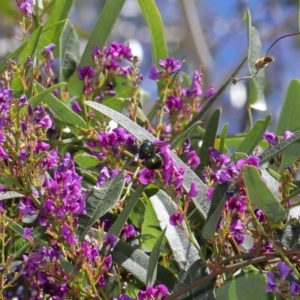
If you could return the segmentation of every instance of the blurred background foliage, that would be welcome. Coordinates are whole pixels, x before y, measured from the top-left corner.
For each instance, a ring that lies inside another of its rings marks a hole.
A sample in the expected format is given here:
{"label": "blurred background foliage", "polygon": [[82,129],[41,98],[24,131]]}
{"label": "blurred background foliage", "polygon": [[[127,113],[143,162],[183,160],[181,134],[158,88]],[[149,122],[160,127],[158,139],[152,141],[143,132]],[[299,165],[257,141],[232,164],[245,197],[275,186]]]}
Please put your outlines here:
{"label": "blurred background foliage", "polygon": [[[165,35],[170,55],[176,59],[184,60],[183,71],[191,77],[194,70],[203,65],[206,69],[203,78],[203,91],[213,84],[218,89],[223,84],[237,66],[247,54],[247,28],[243,18],[244,11],[249,7],[252,17],[252,24],[258,31],[261,38],[264,52],[280,36],[298,31],[298,0],[210,0],[157,0],[156,3],[161,13],[165,28]],[[282,40],[272,48],[269,54],[275,56],[275,62],[269,65],[266,70],[266,84],[265,93],[268,109],[264,112],[254,111],[254,119],[263,118],[268,113],[272,112],[274,129],[285,95],[287,86],[291,78],[300,78],[300,67],[298,60],[300,54],[299,43],[300,36],[293,36]],[[147,78],[152,63],[150,36],[145,22],[140,12],[137,0],[126,0],[118,21],[113,31],[112,40],[130,44],[133,50],[133,54],[140,57],[140,68],[145,78],[142,87],[150,94],[148,101],[145,105],[146,110],[150,108],[156,98],[156,84]],[[245,104],[247,96],[248,81],[242,81],[225,92],[217,106],[222,108],[223,112],[221,124],[229,122],[228,134],[233,134],[247,129]],[[81,40],[80,47],[82,52],[97,19],[106,1],[102,0],[90,0],[86,1],[74,0],[74,5],[71,12],[70,17]],[[8,53],[19,46],[21,42],[16,39],[15,35],[21,35],[17,20],[19,15],[14,1],[0,0],[0,58],[4,58]],[[246,64],[238,77],[249,75]]]}

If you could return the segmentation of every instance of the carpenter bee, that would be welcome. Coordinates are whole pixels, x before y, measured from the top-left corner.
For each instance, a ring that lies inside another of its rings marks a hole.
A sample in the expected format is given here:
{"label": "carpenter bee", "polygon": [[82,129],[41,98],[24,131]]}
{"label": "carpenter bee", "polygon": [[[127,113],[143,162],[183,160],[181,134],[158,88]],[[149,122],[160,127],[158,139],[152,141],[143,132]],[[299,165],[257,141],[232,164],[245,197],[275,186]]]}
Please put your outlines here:
{"label": "carpenter bee", "polygon": [[143,165],[150,170],[154,170],[158,169],[162,166],[163,162],[162,156],[158,153],[156,153],[157,148],[153,143],[148,140],[145,140],[140,146],[138,153],[138,157],[143,160]]}

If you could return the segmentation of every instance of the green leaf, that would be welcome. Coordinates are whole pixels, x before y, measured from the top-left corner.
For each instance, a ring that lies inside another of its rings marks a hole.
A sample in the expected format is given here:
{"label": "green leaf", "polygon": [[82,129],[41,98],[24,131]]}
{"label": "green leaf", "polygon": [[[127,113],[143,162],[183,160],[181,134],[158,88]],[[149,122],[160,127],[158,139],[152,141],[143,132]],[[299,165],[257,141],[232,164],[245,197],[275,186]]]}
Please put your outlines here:
{"label": "green leaf", "polygon": [[94,167],[100,164],[101,163],[98,158],[92,155],[86,153],[84,154],[79,154],[75,155],[74,159],[77,164],[82,167],[88,169],[92,167]]}
{"label": "green leaf", "polygon": [[[146,278],[147,276],[147,271],[149,263],[149,257],[142,251],[132,246],[125,242],[118,240],[112,252],[113,259],[116,263],[121,265],[125,269],[129,272],[140,281],[145,284],[147,284]],[[176,278],[169,270],[165,268],[160,265],[158,265],[157,273],[157,277],[155,285],[159,284],[163,284],[167,286],[169,290],[172,290],[176,282]]]}
{"label": "green leaf", "polygon": [[[31,244],[21,236],[21,237],[16,240],[13,244],[12,243],[8,249],[8,254],[14,258],[15,258],[19,257],[25,253],[30,246],[31,248]],[[47,229],[43,227],[36,227],[32,233],[33,238],[37,240],[41,240],[39,241],[40,245],[46,244],[41,239],[42,236],[46,233]],[[22,227],[22,231],[23,233],[23,229]]]}
{"label": "green leaf", "polygon": [[284,149],[293,145],[296,141],[300,139],[300,131],[296,131],[298,132],[295,132],[294,136],[290,137],[289,139],[283,140],[278,144],[270,148],[265,151],[260,155],[259,156],[261,160],[260,161],[260,165],[261,165],[268,161],[273,157],[284,150]]}
{"label": "green leaf", "polygon": [[259,272],[242,272],[242,274],[235,277],[224,285],[219,288],[215,291],[217,299],[228,300],[252,300],[255,299],[266,300],[270,300],[269,293],[266,293],[266,275],[264,275]]}
{"label": "green leaf", "polygon": [[8,192],[0,193],[0,201],[3,200],[14,198],[18,198],[23,197],[25,196],[17,192],[13,191],[6,191]]}
{"label": "green leaf", "polygon": [[[260,38],[256,29],[252,25],[251,21],[251,17],[249,9],[247,9],[244,15],[244,19],[247,23],[248,31],[248,44],[249,42],[248,51],[248,66],[250,74],[253,75],[255,74],[257,70],[255,66],[255,62],[262,57],[262,47],[261,43]],[[251,79],[252,83],[251,87],[250,104],[253,109],[264,111],[267,109],[264,94],[265,72],[264,68],[259,70],[259,71],[253,79]]]}
{"label": "green leaf", "polygon": [[20,54],[20,56],[18,60],[19,64],[23,65],[26,61],[28,57],[32,57],[33,58],[37,48],[43,30],[43,26],[41,26],[35,30],[30,37],[30,38],[27,43],[26,46]]}
{"label": "green leaf", "polygon": [[53,25],[62,20],[64,20],[68,18],[68,16],[69,12],[72,7],[73,3],[73,0],[61,0],[59,1],[55,1],[53,6],[52,11],[48,19],[45,24],[45,28],[51,27]]}
{"label": "green leaf", "polygon": [[222,128],[221,132],[220,137],[219,147],[218,148],[220,152],[225,153],[226,148],[225,146],[226,138],[228,127],[228,123],[225,123]]}
{"label": "green leaf", "polygon": [[143,185],[139,185],[135,191],[130,197],[121,213],[120,213],[118,217],[110,228],[109,233],[116,235],[114,236],[119,236],[123,227],[127,220],[131,212],[137,203],[140,198],[141,195],[145,188],[145,186]]}
{"label": "green leaf", "polygon": [[[67,84],[65,82],[61,82],[46,89],[42,87],[39,83],[38,83],[42,88],[39,90],[42,90],[38,94],[34,96],[29,99],[29,104],[30,104],[35,107],[36,106],[42,101],[44,100],[44,98],[50,94],[55,90]],[[27,113],[27,110],[24,110],[25,113]],[[36,81],[35,83],[37,83]]]}
{"label": "green leaf", "polygon": [[[144,216],[144,221],[142,225],[141,232],[141,236],[140,238],[143,249],[144,248],[151,252],[155,245],[155,243],[161,234],[162,230],[161,228],[154,209],[149,199],[147,199],[146,204],[146,208]],[[161,247],[160,251],[162,252],[166,252],[167,253],[171,251],[170,248],[167,243],[167,239],[165,238],[164,238],[162,247]]]}
{"label": "green leaf", "polygon": [[209,164],[209,158],[208,151],[209,147],[214,147],[217,132],[221,115],[221,109],[216,109],[208,121],[204,137],[203,136],[203,141],[202,145],[200,149],[200,153],[199,154],[201,162],[196,172],[200,174],[203,169]]}
{"label": "green leaf", "polygon": [[[262,139],[263,135],[265,132],[271,121],[271,115],[268,115],[265,120],[258,120],[252,128],[246,135],[245,137],[239,145],[235,150],[235,153],[239,152],[248,154],[252,154],[252,153]],[[236,162],[236,158],[234,153],[232,156],[232,160]]]}
{"label": "green leaf", "polygon": [[0,175],[0,185],[2,185],[7,189],[13,190],[13,188],[17,188],[16,187],[21,190],[23,189],[22,185],[19,182],[15,177],[8,175]]}
{"label": "green leaf", "polygon": [[165,234],[167,228],[166,226],[157,240],[152,250],[150,255],[149,262],[147,270],[147,274],[146,279],[147,285],[152,285],[153,287],[156,280],[157,274],[157,269],[160,256],[160,251]]}
{"label": "green leaf", "polygon": [[[283,104],[277,126],[276,133],[278,135],[282,135],[287,130],[294,132],[300,129],[299,115],[297,113],[300,108],[300,100],[299,102],[300,94],[300,81],[297,79],[292,79],[289,84],[285,98],[284,104]],[[295,144],[290,147],[284,151],[283,155],[282,164],[281,163],[282,168],[286,167],[292,164],[296,160],[299,155],[299,146]]]}
{"label": "green leaf", "polygon": [[[43,26],[41,26],[35,30],[32,34],[26,45],[20,53],[20,55],[18,61],[21,67],[21,72],[22,72],[24,64],[25,64],[28,58],[29,57],[34,58],[42,32],[43,28]],[[21,78],[22,74],[18,74],[20,75],[15,75],[12,82],[11,87],[13,90],[13,94],[16,98],[17,97],[24,93],[24,86]]]}
{"label": "green leaf", "polygon": [[[200,180],[198,176],[171,151],[168,151],[169,155],[174,159],[176,165],[180,166],[185,168],[184,178],[183,179],[184,183],[184,187],[189,191],[192,181],[196,184],[199,189],[198,195],[192,199],[197,209],[198,209],[202,216],[206,217],[209,207],[210,203],[205,196],[207,189],[206,185]],[[148,140],[154,143],[155,138],[147,131],[131,120],[125,116],[99,103],[94,102],[90,101],[85,101],[86,105],[90,106],[95,109],[112,119],[126,129],[141,141],[144,140]]]}
{"label": "green leaf", "polygon": [[60,81],[63,81],[69,79],[76,69],[77,62],[78,62],[80,57],[79,54],[79,39],[77,34],[72,24],[68,21],[67,21],[60,37],[60,65],[59,63],[60,71]]}
{"label": "green leaf", "polygon": [[286,217],[286,212],[270,190],[261,178],[260,174],[257,168],[253,166],[245,165],[243,167],[244,175],[244,179],[247,190],[247,194],[251,202],[259,208],[263,210],[267,216],[272,222],[276,223],[285,219]]}
{"label": "green leaf", "polygon": [[94,186],[92,192],[87,198],[86,208],[87,214],[85,215],[81,215],[80,217],[78,234],[81,241],[85,235],[95,222],[109,210],[117,204],[120,196],[123,190],[125,180],[124,179],[124,175],[121,171],[121,173],[111,180],[108,181],[99,188]]}
{"label": "green leaf", "polygon": [[[151,202],[153,208],[162,230],[167,227],[165,235],[172,250],[174,259],[177,262],[181,269],[187,271],[196,261],[200,260],[200,257],[198,251],[194,245],[187,239],[183,230],[178,226],[171,226],[169,223],[170,216],[174,213],[178,211],[177,205],[175,203],[166,193],[160,190],[154,195],[149,198]],[[183,220],[182,225],[187,232],[186,223]]]}
{"label": "green leaf", "polygon": [[166,59],[168,56],[168,52],[166,44],[164,37],[163,24],[161,16],[154,0],[148,0],[146,1],[142,0],[138,0],[139,5],[143,15],[148,25],[151,37],[152,53],[153,55],[152,60],[154,64],[158,63],[159,59]]}
{"label": "green leaf", "polygon": [[[96,45],[101,48],[106,45],[106,44],[109,39],[111,32],[119,14],[126,0],[107,0],[103,9],[97,21],[93,31],[90,37],[83,54],[81,60],[79,64],[80,67],[88,65],[93,66],[92,52],[94,45]],[[83,81],[79,80],[77,73],[76,71],[72,76],[70,80],[68,85],[68,89],[71,94],[80,95],[83,93]]]}
{"label": "green leaf", "polygon": [[54,55],[54,57],[59,57],[60,38],[64,28],[67,22],[67,20],[62,20],[46,28],[44,28],[40,37],[37,48],[37,54],[40,59],[42,59],[42,55],[40,53],[46,46],[52,43],[53,43],[57,46],[56,47],[53,51]]}
{"label": "green leaf", "polygon": [[[74,112],[61,101],[58,99],[52,94],[48,94],[47,96],[43,98],[43,102],[47,104],[55,114],[56,117],[61,121],[66,123],[67,124],[79,127],[79,128],[83,128],[87,127],[85,122],[79,115]],[[44,87],[42,85],[35,81],[36,86],[39,93],[46,91]]]}
{"label": "green leaf", "polygon": [[225,183],[223,184],[218,184],[215,189],[213,195],[212,201],[208,215],[207,220],[203,228],[202,235],[202,236],[205,240],[209,239],[213,236],[216,231],[217,226],[225,204],[227,198],[226,195],[227,189],[228,191],[229,184]]}
{"label": "green leaf", "polygon": [[178,282],[174,288],[174,297],[176,295],[176,300],[211,300],[216,299],[214,295],[214,280],[208,280],[198,285],[193,289],[189,286],[193,284],[197,281],[201,279],[208,275],[206,269],[200,261],[196,261],[187,271],[181,270],[178,276]]}
{"label": "green leaf", "polygon": [[184,141],[188,138],[195,128],[203,118],[207,112],[218,99],[225,90],[229,87],[232,82],[231,78],[234,78],[242,67],[246,60],[247,60],[247,56],[237,68],[230,78],[229,78],[217,92],[214,96],[210,98],[210,99],[197,115],[194,116],[191,121],[186,127],[186,128],[182,133],[178,134],[176,138],[172,141],[171,147],[172,149],[176,147],[176,146],[179,142]]}

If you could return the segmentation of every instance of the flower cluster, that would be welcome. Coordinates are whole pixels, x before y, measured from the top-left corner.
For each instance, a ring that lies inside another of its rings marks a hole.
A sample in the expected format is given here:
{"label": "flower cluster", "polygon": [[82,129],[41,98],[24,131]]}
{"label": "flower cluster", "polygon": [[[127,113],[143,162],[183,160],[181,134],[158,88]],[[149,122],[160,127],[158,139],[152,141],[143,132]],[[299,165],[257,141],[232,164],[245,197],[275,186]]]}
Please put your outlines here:
{"label": "flower cluster", "polygon": [[285,297],[290,297],[288,296],[294,297],[300,294],[300,284],[299,280],[297,280],[290,274],[291,272],[291,267],[286,264],[283,262],[279,262],[277,265],[278,273],[276,273],[269,271],[267,274],[267,281],[266,292],[276,292],[281,294]]}

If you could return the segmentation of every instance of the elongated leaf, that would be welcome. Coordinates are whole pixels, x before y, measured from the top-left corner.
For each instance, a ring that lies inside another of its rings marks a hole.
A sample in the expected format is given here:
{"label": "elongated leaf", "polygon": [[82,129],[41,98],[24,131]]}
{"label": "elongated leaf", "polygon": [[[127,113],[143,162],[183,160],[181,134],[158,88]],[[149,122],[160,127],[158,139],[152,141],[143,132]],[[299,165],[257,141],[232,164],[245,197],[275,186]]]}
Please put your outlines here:
{"label": "elongated leaf", "polygon": [[259,299],[264,300],[270,300],[269,293],[266,293],[266,275],[264,275],[259,272],[242,272],[242,274],[234,278],[221,287],[216,290],[216,295],[217,299],[228,300],[240,299],[247,300]]}
{"label": "elongated leaf", "polygon": [[235,78],[235,77],[246,61],[248,57],[246,57],[237,68],[230,78],[224,83],[214,96],[210,98],[210,99],[197,115],[194,116],[191,121],[183,132],[177,135],[177,136],[173,141],[171,145],[172,149],[176,147],[177,144],[181,141],[185,141],[190,135],[194,129],[203,118],[207,112],[218,99],[223,92],[229,87],[232,82],[231,78]]}
{"label": "elongated leaf", "polygon": [[67,22],[67,20],[62,20],[46,28],[44,28],[40,37],[39,42],[37,48],[37,53],[40,59],[42,56],[40,53],[46,46],[52,43],[53,43],[57,46],[56,47],[53,51],[54,55],[54,57],[58,57],[59,55],[60,38],[64,28]]}
{"label": "elongated leaf", "polygon": [[[151,252],[154,247],[157,240],[161,234],[162,230],[160,226],[160,223],[156,215],[156,213],[151,203],[149,198],[145,201],[146,207],[144,215],[144,220],[142,224],[141,231],[141,235],[140,239],[142,247],[150,252]],[[164,238],[161,247],[160,251],[164,253],[170,253],[171,251],[166,238]],[[149,192],[149,187],[147,187],[146,191],[147,197],[151,197],[152,193],[152,185],[150,185],[150,190]],[[156,187],[154,195],[155,194],[159,191]]]}
{"label": "elongated leaf", "polygon": [[[294,136],[293,136],[288,139],[282,141],[278,144],[270,148],[265,151],[260,155],[259,156],[261,160],[260,163],[260,165],[268,161],[277,154],[284,150],[285,148],[289,147],[293,144],[298,140],[300,139],[300,131],[296,132],[295,132]],[[299,141],[295,144],[298,145],[299,145]]]}
{"label": "elongated leaf", "polygon": [[147,274],[146,279],[147,285],[151,285],[153,286],[156,280],[157,274],[157,268],[160,256],[160,250],[167,227],[165,227],[160,236],[157,240],[154,247],[151,252],[149,260],[149,262],[147,270]]}
{"label": "elongated leaf", "polygon": [[[248,44],[249,42],[248,51],[248,66],[250,74],[253,75],[255,74],[257,70],[255,66],[255,62],[262,57],[262,52],[261,47],[262,49],[260,38],[256,29],[252,25],[251,20],[251,16],[248,8],[244,15],[244,19],[247,23],[248,31]],[[250,96],[250,103],[251,107],[258,110],[265,111],[267,108],[264,95],[265,69],[264,68],[259,70],[259,71],[253,79],[251,79],[250,88],[251,93]]]}
{"label": "elongated leaf", "polygon": [[70,78],[76,69],[77,62],[79,61],[79,39],[77,34],[72,24],[69,21],[66,23],[60,38],[60,65],[59,63],[60,71],[60,80],[63,81]]}
{"label": "elongated leaf", "polygon": [[[282,135],[287,130],[294,132],[300,129],[299,115],[297,113],[300,108],[300,81],[296,79],[292,79],[289,84],[286,94],[284,103],[282,107],[279,119],[277,126],[276,133],[278,135]],[[283,155],[282,164],[282,168],[286,167],[292,164],[296,159],[299,155],[299,146],[295,144],[290,147],[284,151]]]}
{"label": "elongated leaf", "polygon": [[[90,37],[79,64],[80,67],[88,65],[93,66],[92,52],[94,45],[96,45],[101,48],[106,44],[110,36],[112,29],[123,6],[126,0],[107,0],[103,9],[97,21],[93,31]],[[77,72],[75,72],[72,76],[69,82],[68,87],[69,92],[73,94],[78,95],[82,94],[83,88],[83,82],[78,79]]]}
{"label": "elongated leaf", "polygon": [[228,127],[228,123],[225,123],[222,128],[220,136],[219,148],[218,148],[220,152],[225,153],[225,151],[226,145],[225,147],[226,138]]}
{"label": "elongated leaf", "polygon": [[205,134],[204,136],[202,145],[200,151],[200,155],[201,162],[198,168],[197,169],[197,173],[200,173],[204,168],[204,167],[208,165],[209,159],[208,151],[209,147],[214,147],[217,132],[221,115],[221,109],[217,109],[210,118],[206,128]]}
{"label": "elongated leaf", "polygon": [[[192,199],[196,207],[205,218],[209,208],[210,203],[207,199],[205,195],[207,190],[206,186],[192,170],[186,165],[171,151],[169,151],[169,155],[175,160],[176,165],[180,166],[185,168],[184,179],[184,185],[187,190],[189,190],[192,182],[194,182],[199,189],[199,194]],[[109,117],[126,129],[140,140],[148,140],[153,142],[155,139],[151,134],[134,122],[129,119],[125,116],[101,104],[94,102],[90,101],[86,101],[85,103]]]}
{"label": "elongated leaf", "polygon": [[73,0],[62,0],[58,1],[55,1],[54,4],[52,11],[48,19],[45,24],[45,28],[50,27],[60,21],[68,18],[68,15],[71,8],[72,8]]}
{"label": "elongated leaf", "polygon": [[[160,190],[154,195],[150,199],[150,200],[160,224],[161,229],[165,229],[167,227],[165,235],[168,241],[173,253],[174,258],[179,265],[181,269],[187,271],[194,263],[200,259],[198,252],[194,245],[186,238],[184,233],[182,229],[177,226],[170,226],[169,221],[170,216],[177,211],[177,206],[168,195],[164,192]],[[185,229],[186,227],[185,221],[181,224]]]}
{"label": "elongated leaf", "polygon": [[[248,154],[252,154],[253,150],[258,146],[265,132],[271,121],[271,115],[268,115],[265,120],[258,120],[252,128],[246,135],[245,137],[240,144],[235,150],[235,152],[240,152]],[[237,161],[236,160],[235,154],[231,157],[233,161]]]}
{"label": "elongated leaf", "polygon": [[22,190],[22,186],[19,182],[17,178],[9,175],[0,175],[0,184],[4,186],[8,189],[12,190],[17,187],[17,188]]}
{"label": "elongated leaf", "polygon": [[[43,88],[44,90],[29,99],[29,104],[30,104],[35,107],[36,106],[42,101],[43,101],[45,97],[52,93],[53,91],[67,84],[65,82],[61,82],[46,89]],[[39,85],[42,87],[40,84]],[[26,110],[25,111],[27,114]],[[40,90],[42,90],[41,88]]]}
{"label": "elongated leaf", "polygon": [[25,47],[20,54],[20,56],[18,62],[22,65],[25,63],[28,57],[33,57],[36,51],[43,29],[43,26],[41,26],[35,30],[32,34]]}
{"label": "elongated leaf", "polygon": [[[146,277],[147,279],[147,271],[149,263],[149,257],[145,253],[138,249],[129,245],[129,244],[119,240],[115,246],[112,253],[114,261],[119,264],[144,284],[147,284]],[[167,286],[171,291],[174,286],[176,281],[176,277],[168,270],[160,265],[158,265],[157,273],[157,277],[155,285],[159,284],[163,284]]]}
{"label": "elongated leaf", "polygon": [[[211,300],[215,299],[214,292],[214,281],[212,280],[206,282],[192,289],[189,286],[202,278],[208,275],[206,268],[202,265],[200,261],[197,261],[186,271],[181,270],[178,276],[178,282],[174,289],[174,294],[172,295],[173,299],[180,300]],[[183,289],[187,290],[182,293]]]}
{"label": "elongated leaf", "polygon": [[[41,35],[43,30],[43,26],[41,26],[35,30],[32,34],[26,45],[20,53],[20,55],[18,61],[21,67],[21,70],[23,70],[24,65],[29,57],[33,58],[35,55]],[[28,88],[23,85],[25,84],[22,80],[25,78],[21,78],[21,75],[17,76],[14,76],[11,86],[13,90],[13,95],[16,97],[20,96],[20,95],[25,93],[25,89]],[[31,75],[27,74],[26,79]]]}
{"label": "elongated leaf", "polygon": [[168,56],[168,52],[166,44],[164,37],[163,23],[158,9],[154,0],[148,0],[146,1],[142,0],[138,0],[139,5],[144,17],[147,22],[151,37],[152,53],[153,57],[152,58],[154,64],[158,63],[159,59],[166,59]]}
{"label": "elongated leaf", "polygon": [[21,194],[13,191],[6,191],[8,192],[0,193],[0,200],[4,200],[14,198],[24,197],[25,196]]}
{"label": "elongated leaf", "polygon": [[127,202],[124,208],[114,223],[111,227],[109,231],[109,233],[113,234],[118,237],[120,233],[131,212],[135,206],[145,188],[145,186],[143,185],[139,185],[135,191],[131,196]]}
{"label": "elongated leaf", "polygon": [[245,184],[247,188],[247,194],[251,202],[264,211],[267,216],[271,221],[275,223],[284,220],[286,217],[286,212],[270,190],[269,189],[261,178],[259,172],[256,167],[247,165],[243,166]]}
{"label": "elongated leaf", "polygon": [[108,181],[102,186],[100,188],[94,187],[92,192],[87,198],[86,208],[87,214],[80,216],[79,227],[78,234],[81,241],[93,224],[111,208],[115,206],[119,200],[121,194],[124,186],[124,174],[121,172],[120,174],[111,180]]}
{"label": "elongated leaf", "polygon": [[92,155],[86,153],[84,154],[77,154],[74,158],[75,162],[80,166],[87,169],[93,167],[94,167],[100,164],[101,163],[98,158]]}
{"label": "elongated leaf", "polygon": [[208,239],[212,237],[216,231],[216,229],[226,201],[226,193],[228,189],[229,185],[230,184],[223,183],[225,184],[217,185],[216,187],[213,194],[212,203],[209,211],[207,220],[203,228],[202,235],[203,239]]}
{"label": "elongated leaf", "polygon": [[[47,96],[43,98],[43,102],[47,104],[55,114],[58,119],[67,124],[73,125],[81,128],[85,128],[86,127],[86,123],[85,122],[79,115],[74,112],[62,102],[58,99],[52,94],[48,94]],[[39,93],[46,91],[44,87],[37,82],[35,81],[36,86]]]}

